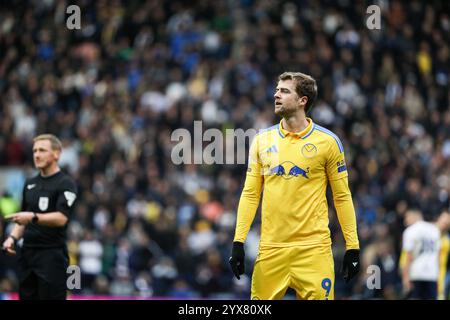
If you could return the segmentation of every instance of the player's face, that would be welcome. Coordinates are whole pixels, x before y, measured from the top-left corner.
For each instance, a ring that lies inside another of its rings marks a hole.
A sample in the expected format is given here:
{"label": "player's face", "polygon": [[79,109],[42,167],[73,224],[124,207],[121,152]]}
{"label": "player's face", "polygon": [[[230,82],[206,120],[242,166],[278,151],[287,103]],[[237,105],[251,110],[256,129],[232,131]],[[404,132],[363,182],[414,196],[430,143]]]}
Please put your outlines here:
{"label": "player's face", "polygon": [[33,156],[35,167],[38,169],[44,169],[48,168],[52,165],[57,162],[58,158],[58,153],[51,148],[51,142],[48,140],[39,140],[34,143],[33,148]]}
{"label": "player's face", "polygon": [[450,213],[447,213],[443,214],[439,217],[438,222],[442,227],[442,228],[444,231],[449,230],[450,226]]}
{"label": "player's face", "polygon": [[274,96],[275,110],[275,114],[281,117],[287,117],[293,114],[299,110],[306,102],[305,97],[299,97],[295,90],[295,82],[289,79],[287,80],[279,80]]}

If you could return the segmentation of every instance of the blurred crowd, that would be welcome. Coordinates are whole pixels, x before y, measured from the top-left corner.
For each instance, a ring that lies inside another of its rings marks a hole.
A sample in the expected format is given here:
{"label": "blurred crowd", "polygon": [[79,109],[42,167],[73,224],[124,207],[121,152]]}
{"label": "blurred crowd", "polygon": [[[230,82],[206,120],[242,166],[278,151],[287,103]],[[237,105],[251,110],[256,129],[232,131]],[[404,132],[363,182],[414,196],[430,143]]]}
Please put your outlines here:
{"label": "blurred crowd", "polygon": [[[269,127],[279,121],[273,114],[273,95],[277,76],[284,71],[301,71],[317,78],[319,97],[310,114],[314,121],[336,133],[343,141],[357,217],[364,269],[371,264],[380,265],[382,274],[382,290],[367,290],[364,270],[357,281],[345,285],[339,272],[345,245],[330,197],[330,221],[336,270],[335,296],[339,299],[381,298],[394,299],[401,297],[401,284],[398,269],[404,213],[410,208],[419,208],[430,221],[450,204],[450,4],[446,1],[297,1],[253,0],[141,1],[76,1],[81,10],[81,30],[69,30],[66,26],[68,0],[0,1],[0,169],[19,168],[32,174],[32,138],[39,133],[54,133],[64,142],[60,166],[78,182],[79,198],[67,232],[71,263],[81,266],[83,287],[73,293],[126,296],[196,298],[248,298],[253,264],[258,249],[259,221],[257,216],[246,243],[247,276],[235,281],[228,265],[238,203],[246,172],[246,165],[175,165],[171,160],[171,133],[180,127],[193,131],[194,120],[202,120],[203,129],[252,128],[259,129]],[[18,290],[14,258],[0,256],[0,293]],[[366,9],[371,3],[381,7],[381,29],[369,30],[366,25]],[[12,210],[21,200],[8,197],[8,190],[1,190],[0,208]],[[0,217],[0,237],[9,227]]]}

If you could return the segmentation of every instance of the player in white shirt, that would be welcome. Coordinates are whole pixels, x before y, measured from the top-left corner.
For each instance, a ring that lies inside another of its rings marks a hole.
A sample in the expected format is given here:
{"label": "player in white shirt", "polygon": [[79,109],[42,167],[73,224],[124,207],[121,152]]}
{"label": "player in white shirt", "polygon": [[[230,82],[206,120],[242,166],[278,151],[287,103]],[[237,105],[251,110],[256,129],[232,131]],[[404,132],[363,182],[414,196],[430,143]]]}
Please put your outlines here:
{"label": "player in white shirt", "polygon": [[436,225],[432,223],[424,221],[421,211],[415,210],[408,210],[405,215],[405,224],[408,226],[403,233],[403,250],[405,255],[405,259],[402,271],[402,275],[403,289],[408,296],[413,299],[437,299],[437,283],[439,275],[439,260],[440,238],[440,232]]}

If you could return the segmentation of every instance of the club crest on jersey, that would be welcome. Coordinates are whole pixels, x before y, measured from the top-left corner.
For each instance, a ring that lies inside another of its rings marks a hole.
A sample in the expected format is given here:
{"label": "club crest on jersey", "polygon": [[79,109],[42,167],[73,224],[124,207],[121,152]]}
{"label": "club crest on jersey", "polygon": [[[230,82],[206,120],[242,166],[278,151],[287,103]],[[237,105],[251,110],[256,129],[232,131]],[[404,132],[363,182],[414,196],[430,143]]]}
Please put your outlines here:
{"label": "club crest on jersey", "polygon": [[314,144],[310,143],[308,143],[304,145],[301,150],[302,155],[306,158],[312,158],[316,156],[318,151],[317,152],[317,148]]}
{"label": "club crest on jersey", "polygon": [[283,177],[285,179],[290,179],[294,177],[299,177],[301,176],[307,179],[309,179],[308,175],[309,171],[309,167],[305,170],[300,167],[289,161],[285,161],[285,162],[270,169],[270,175],[274,175]]}
{"label": "club crest on jersey", "polygon": [[40,197],[39,200],[38,206],[41,211],[44,211],[48,209],[49,202],[49,198],[47,197]]}

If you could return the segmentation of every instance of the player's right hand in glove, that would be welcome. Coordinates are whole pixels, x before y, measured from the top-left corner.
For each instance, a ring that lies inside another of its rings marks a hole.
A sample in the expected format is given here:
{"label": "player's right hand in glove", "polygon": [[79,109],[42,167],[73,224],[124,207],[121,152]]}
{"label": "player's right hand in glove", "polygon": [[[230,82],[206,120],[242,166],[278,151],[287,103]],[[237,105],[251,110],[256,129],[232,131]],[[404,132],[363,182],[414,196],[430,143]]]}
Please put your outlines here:
{"label": "player's right hand in glove", "polygon": [[233,272],[237,279],[240,279],[240,275],[244,274],[245,270],[245,259],[244,244],[240,242],[233,242],[232,254],[229,260],[230,265]]}

